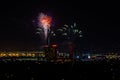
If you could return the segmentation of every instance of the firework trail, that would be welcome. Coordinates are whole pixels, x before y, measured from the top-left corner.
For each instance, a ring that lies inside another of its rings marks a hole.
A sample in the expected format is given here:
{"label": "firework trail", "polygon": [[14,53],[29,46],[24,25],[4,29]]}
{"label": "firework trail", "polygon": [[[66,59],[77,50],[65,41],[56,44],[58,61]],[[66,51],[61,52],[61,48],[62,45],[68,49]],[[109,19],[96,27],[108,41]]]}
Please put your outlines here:
{"label": "firework trail", "polygon": [[45,39],[47,39],[48,35],[48,31],[50,31],[50,27],[52,20],[53,19],[49,16],[42,13],[41,13],[38,18],[38,23],[39,27],[43,28],[44,29]]}

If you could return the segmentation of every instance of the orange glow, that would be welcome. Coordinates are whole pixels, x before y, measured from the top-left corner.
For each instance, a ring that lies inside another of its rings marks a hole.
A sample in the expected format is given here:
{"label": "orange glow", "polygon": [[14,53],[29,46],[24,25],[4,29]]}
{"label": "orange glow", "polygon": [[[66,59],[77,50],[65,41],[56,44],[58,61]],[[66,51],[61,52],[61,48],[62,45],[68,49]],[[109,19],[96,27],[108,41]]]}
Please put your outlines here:
{"label": "orange glow", "polygon": [[52,47],[57,47],[57,45],[55,44],[53,44]]}
{"label": "orange glow", "polygon": [[42,27],[47,28],[49,28],[52,21],[52,18],[51,17],[47,15],[41,14],[38,20],[39,20],[40,23]]}

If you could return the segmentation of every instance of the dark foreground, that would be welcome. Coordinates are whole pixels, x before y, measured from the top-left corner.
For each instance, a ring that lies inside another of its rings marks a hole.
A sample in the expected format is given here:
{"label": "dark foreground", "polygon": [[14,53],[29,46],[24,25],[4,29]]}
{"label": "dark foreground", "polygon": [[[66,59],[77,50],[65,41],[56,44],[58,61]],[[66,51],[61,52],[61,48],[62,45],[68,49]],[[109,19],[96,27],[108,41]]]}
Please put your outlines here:
{"label": "dark foreground", "polygon": [[108,61],[104,60],[102,61],[97,61],[75,62],[70,62],[62,64],[47,63],[43,63],[41,64],[38,62],[6,62],[0,62],[0,80],[120,80],[120,61],[118,60],[110,60]]}

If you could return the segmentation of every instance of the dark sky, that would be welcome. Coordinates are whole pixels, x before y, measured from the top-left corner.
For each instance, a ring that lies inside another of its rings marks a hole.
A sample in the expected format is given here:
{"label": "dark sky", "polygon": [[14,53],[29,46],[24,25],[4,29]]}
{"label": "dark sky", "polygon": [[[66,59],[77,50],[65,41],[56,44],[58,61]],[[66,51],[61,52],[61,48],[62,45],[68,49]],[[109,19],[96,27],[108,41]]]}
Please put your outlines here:
{"label": "dark sky", "polygon": [[27,2],[5,2],[1,3],[0,10],[1,8],[0,19],[1,17],[0,28],[0,48],[20,48],[33,47],[39,42],[36,37],[35,32],[36,27],[33,23],[32,21],[37,18],[38,13],[43,12],[48,14],[52,16],[54,21],[54,23],[53,27],[56,27],[61,26],[65,24],[72,24],[73,22],[77,22],[80,27],[81,25],[81,28],[83,32],[83,36],[85,36],[80,40],[82,41],[81,45],[88,48],[92,47],[92,48],[111,49],[115,49],[115,48],[119,49],[120,45],[120,40],[119,36],[120,32],[120,18],[119,5],[111,2],[112,3],[94,2],[81,2],[71,1],[67,2],[63,1],[40,1],[34,2],[31,1]]}

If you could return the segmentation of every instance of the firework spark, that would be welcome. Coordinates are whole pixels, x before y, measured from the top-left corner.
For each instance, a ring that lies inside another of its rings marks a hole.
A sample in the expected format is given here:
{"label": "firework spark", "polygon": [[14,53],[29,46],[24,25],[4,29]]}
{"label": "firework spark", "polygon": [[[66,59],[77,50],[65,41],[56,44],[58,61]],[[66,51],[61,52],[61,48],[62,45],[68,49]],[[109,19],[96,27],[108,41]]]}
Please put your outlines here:
{"label": "firework spark", "polygon": [[65,24],[64,27],[62,27],[56,30],[60,33],[60,35],[64,37],[68,40],[74,41],[77,37],[82,37],[82,32],[76,24],[75,22],[72,26],[71,24],[70,26]]}
{"label": "firework spark", "polygon": [[48,33],[49,29],[50,31],[50,27],[52,20],[53,19],[49,16],[45,14],[41,13],[38,18],[38,25],[44,29],[45,39],[47,39]]}

